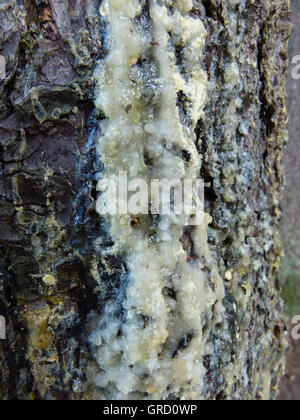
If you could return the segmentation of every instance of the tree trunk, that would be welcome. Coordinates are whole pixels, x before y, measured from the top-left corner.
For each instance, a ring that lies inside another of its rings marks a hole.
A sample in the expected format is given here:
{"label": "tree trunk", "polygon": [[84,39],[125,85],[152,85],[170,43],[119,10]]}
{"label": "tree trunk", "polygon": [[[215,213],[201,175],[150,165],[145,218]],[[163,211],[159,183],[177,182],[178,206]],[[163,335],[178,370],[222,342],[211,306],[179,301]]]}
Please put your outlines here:
{"label": "tree trunk", "polygon": [[[6,339],[0,341],[0,398],[7,399],[275,399],[278,382],[284,371],[285,329],[278,274],[281,251],[278,234],[281,217],[282,152],[286,137],[285,83],[290,17],[288,0],[105,0],[2,0],[0,5],[1,27],[0,54],[5,57],[6,73],[1,83],[0,136],[1,157],[0,164],[0,314],[6,319]],[[205,180],[205,213],[205,224],[194,227],[170,223],[162,227],[163,217],[103,216],[96,212],[98,178],[118,176],[120,169],[132,175],[154,179],[180,173],[181,179],[192,173]]]}

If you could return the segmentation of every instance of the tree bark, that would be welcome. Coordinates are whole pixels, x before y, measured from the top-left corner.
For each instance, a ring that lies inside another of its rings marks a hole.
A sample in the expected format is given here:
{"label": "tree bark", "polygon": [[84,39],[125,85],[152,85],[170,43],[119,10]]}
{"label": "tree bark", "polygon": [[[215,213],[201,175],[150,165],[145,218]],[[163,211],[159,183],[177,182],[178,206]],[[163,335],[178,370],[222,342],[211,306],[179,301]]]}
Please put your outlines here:
{"label": "tree bark", "polygon": [[[1,24],[0,54],[6,58],[6,76],[1,83],[0,128],[0,314],[6,318],[6,340],[0,340],[0,399],[93,399],[120,396],[116,383],[101,391],[93,377],[102,370],[89,337],[104,316],[106,306],[118,299],[123,299],[130,273],[126,256],[114,253],[110,248],[119,239],[111,236],[107,222],[95,212],[97,176],[106,169],[97,150],[97,143],[102,129],[100,123],[105,117],[94,104],[96,82],[93,75],[98,63],[104,62],[110,49],[105,36],[109,30],[106,18],[100,14],[101,0],[2,0],[0,7]],[[201,176],[205,182],[205,209],[212,219],[207,232],[209,251],[215,260],[225,291],[223,318],[212,326],[208,340],[213,349],[203,355],[203,385],[197,399],[275,399],[278,382],[284,371],[285,327],[278,273],[281,250],[278,234],[281,217],[282,170],[281,165],[282,152],[286,139],[285,81],[287,66],[287,45],[290,28],[290,15],[288,0],[194,0],[188,16],[202,22],[207,33],[204,50],[199,59],[208,79],[208,94],[203,114],[199,118],[195,131],[195,143],[201,160]],[[129,398],[151,398],[151,391],[134,389]],[[193,238],[187,234],[185,251],[192,260]],[[168,398],[184,398],[184,391],[169,392]],[[145,18],[149,19],[149,2],[142,2]],[[176,49],[178,63],[184,59],[180,43]],[[184,101],[179,98],[178,108],[184,111]],[[124,307],[118,317],[127,317]]]}

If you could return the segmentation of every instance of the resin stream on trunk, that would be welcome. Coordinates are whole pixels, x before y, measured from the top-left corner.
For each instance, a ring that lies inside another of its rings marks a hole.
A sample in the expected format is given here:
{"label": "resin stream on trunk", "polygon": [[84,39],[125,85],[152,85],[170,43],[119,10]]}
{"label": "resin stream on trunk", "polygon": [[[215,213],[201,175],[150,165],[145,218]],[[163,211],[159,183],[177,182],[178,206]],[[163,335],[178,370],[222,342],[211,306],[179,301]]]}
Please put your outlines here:
{"label": "resin stream on trunk", "polygon": [[[222,320],[224,291],[223,281],[207,244],[207,227],[212,218],[206,214],[201,226],[189,226],[189,215],[163,215],[157,218],[150,214],[139,217],[138,225],[132,223],[132,214],[105,217],[115,246],[109,251],[114,255],[122,255],[128,270],[119,298],[106,302],[104,313],[89,337],[99,369],[92,378],[99,391],[99,398],[124,399],[164,399],[168,398],[201,399],[205,372],[203,356],[213,352],[208,340],[213,327]],[[167,1],[104,0],[100,12],[107,24],[109,53],[99,64],[96,70],[96,108],[106,117],[100,122],[101,134],[98,145],[98,152],[105,168],[105,177],[118,180],[120,170],[127,172],[129,179],[140,178],[149,181],[153,179],[195,179],[200,177],[201,159],[196,147],[195,127],[205,107],[208,79],[202,68],[202,52],[207,35],[201,20],[191,16],[192,0]]]}

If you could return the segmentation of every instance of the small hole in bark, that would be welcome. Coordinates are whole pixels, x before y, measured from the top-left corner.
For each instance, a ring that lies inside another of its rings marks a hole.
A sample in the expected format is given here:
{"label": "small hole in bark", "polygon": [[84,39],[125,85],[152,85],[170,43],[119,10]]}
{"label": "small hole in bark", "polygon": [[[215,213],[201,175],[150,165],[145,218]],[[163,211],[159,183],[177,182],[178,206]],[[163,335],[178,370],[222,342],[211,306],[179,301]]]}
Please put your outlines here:
{"label": "small hole in bark", "polygon": [[216,396],[216,400],[226,400],[227,398],[227,397],[224,391],[222,391]]}
{"label": "small hole in bark", "polygon": [[275,326],[274,329],[274,334],[277,339],[280,339],[281,337],[281,330],[279,326]]}

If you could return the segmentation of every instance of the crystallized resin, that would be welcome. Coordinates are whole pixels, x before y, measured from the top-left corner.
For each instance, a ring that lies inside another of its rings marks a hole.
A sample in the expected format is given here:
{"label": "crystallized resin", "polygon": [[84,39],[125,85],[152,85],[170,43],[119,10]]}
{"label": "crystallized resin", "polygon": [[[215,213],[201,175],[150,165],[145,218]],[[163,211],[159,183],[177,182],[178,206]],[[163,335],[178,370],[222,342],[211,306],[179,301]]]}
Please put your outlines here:
{"label": "crystallized resin", "polygon": [[[207,342],[214,325],[222,320],[224,290],[223,283],[207,243],[207,227],[212,218],[207,214],[199,227],[188,227],[189,215],[165,215],[155,218],[151,215],[143,216],[138,226],[133,226],[130,215],[105,217],[115,244],[111,254],[124,256],[128,270],[127,279],[120,287],[123,291],[116,300],[107,302],[104,313],[90,337],[99,369],[93,376],[101,398],[124,399],[163,399],[174,396],[184,399],[201,399],[205,372],[202,358],[209,350]],[[139,178],[149,181],[153,179],[197,179],[200,173],[201,161],[196,148],[195,127],[203,112],[207,91],[207,77],[201,66],[202,52],[206,38],[206,31],[200,19],[191,16],[192,1],[169,1],[105,0],[100,11],[107,24],[109,53],[96,70],[96,106],[105,117],[101,124],[98,152],[105,168],[105,177],[117,180],[120,171],[126,171],[130,179]]]}

